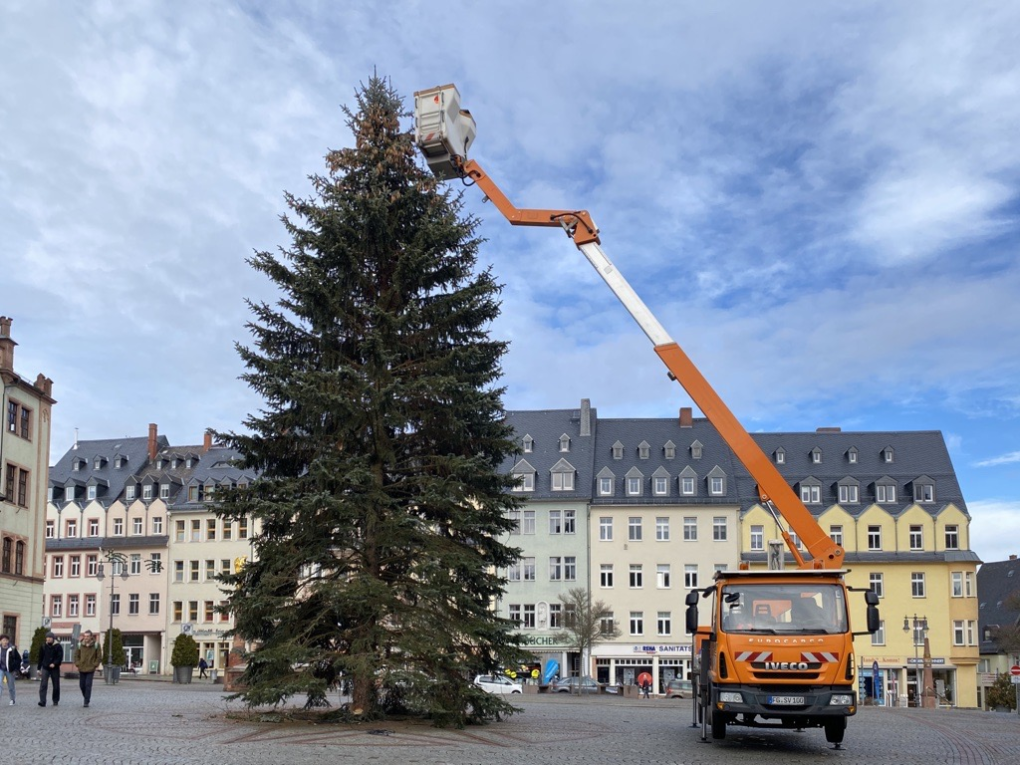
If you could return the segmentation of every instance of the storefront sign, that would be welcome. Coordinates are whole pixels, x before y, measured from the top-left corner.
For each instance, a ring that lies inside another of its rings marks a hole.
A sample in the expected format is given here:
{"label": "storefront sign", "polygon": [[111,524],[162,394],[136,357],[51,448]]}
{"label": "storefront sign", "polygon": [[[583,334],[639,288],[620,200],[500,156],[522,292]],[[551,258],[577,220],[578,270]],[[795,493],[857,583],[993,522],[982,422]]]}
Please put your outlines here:
{"label": "storefront sign", "polygon": [[635,645],[632,649],[634,653],[651,654],[684,655],[690,655],[691,651],[691,646],[687,644],[685,645]]}
{"label": "storefront sign", "polygon": [[559,643],[556,638],[549,636],[542,636],[522,635],[522,645],[549,646],[557,646]]}
{"label": "storefront sign", "polygon": [[[913,659],[915,658],[908,658],[907,661],[908,665],[913,666],[923,666],[926,660],[922,658]],[[932,658],[930,661],[932,666],[943,666],[946,662],[945,658]]]}

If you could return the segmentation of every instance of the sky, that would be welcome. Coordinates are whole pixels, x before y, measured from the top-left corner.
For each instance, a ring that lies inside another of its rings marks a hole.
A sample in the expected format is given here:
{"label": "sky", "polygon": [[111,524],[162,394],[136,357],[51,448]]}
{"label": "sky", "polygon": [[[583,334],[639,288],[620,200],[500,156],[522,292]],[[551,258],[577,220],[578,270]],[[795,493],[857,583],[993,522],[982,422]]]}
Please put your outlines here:
{"label": "sky", "polygon": [[[341,108],[374,73],[387,78],[412,109],[414,91],[455,82],[479,129],[471,153],[518,207],[588,209],[600,227],[603,249],[750,431],[939,430],[945,438],[973,520],[971,547],[987,562],[1020,553],[1020,117],[1020,4],[995,2],[696,2],[685,0],[496,0],[299,2],[4,0],[0,18],[0,312],[13,319],[17,371],[32,381],[40,371],[54,380],[53,460],[79,439],[144,436],[151,422],[175,444],[200,444],[206,429],[234,430],[261,402],[243,383],[235,343],[248,344],[246,299],[274,301],[273,287],[245,263],[252,252],[286,246],[284,191],[306,196],[327,151],[352,144]],[[574,409],[587,397],[602,417],[672,417],[690,399],[670,380],[650,344],[570,241],[557,230],[512,228],[476,189],[465,190],[466,211],[481,219],[480,266],[491,266],[503,286],[502,313],[491,333],[512,343],[503,365],[507,409]]]}

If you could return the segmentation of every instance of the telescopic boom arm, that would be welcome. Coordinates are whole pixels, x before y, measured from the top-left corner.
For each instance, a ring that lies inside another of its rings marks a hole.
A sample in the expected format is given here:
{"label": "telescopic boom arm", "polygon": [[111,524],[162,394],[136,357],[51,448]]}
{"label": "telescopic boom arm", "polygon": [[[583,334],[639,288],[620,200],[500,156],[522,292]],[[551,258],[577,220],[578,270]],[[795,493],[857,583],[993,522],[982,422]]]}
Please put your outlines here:
{"label": "telescopic boom arm", "polygon": [[[762,502],[773,516],[799,568],[842,569],[844,550],[832,541],[779,472],[679,345],[673,340],[601,248],[598,229],[587,211],[521,209],[514,206],[476,161],[466,159],[467,151],[475,136],[475,123],[469,112],[460,109],[459,94],[454,85],[447,85],[415,93],[416,141],[436,176],[443,179],[460,178],[481,188],[512,225],[562,227],[639,325],[674,379],[680,384],[733,451],[757,483]],[[780,521],[777,512],[798,537],[808,552],[809,558],[803,556]]]}

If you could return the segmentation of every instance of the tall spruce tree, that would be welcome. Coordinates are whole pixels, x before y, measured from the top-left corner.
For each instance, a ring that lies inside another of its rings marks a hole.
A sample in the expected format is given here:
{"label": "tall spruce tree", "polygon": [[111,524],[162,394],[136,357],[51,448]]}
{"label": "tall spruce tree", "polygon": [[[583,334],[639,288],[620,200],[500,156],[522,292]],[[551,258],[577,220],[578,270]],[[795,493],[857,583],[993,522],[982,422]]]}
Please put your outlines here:
{"label": "tall spruce tree", "polygon": [[513,712],[511,705],[472,686],[473,674],[519,663],[521,653],[511,624],[494,616],[491,605],[504,589],[497,572],[516,560],[518,551],[499,541],[511,528],[511,479],[497,468],[515,448],[503,416],[500,360],[508,346],[489,337],[488,326],[499,313],[498,286],[489,270],[477,270],[477,219],[463,215],[460,197],[438,189],[435,179],[418,165],[412,138],[399,124],[408,115],[388,81],[374,77],[356,93],[356,110],[344,109],[356,146],[327,154],[327,176],[311,176],[314,193],[308,200],[286,194],[290,214],[282,218],[293,243],[278,253],[257,252],[248,262],[278,285],[283,297],[274,305],[250,302],[254,347],[237,346],[247,370],[242,378],[264,398],[264,408],[244,421],[248,434],[221,434],[261,476],[248,487],[218,494],[221,516],[258,518],[252,561],[223,581],[234,588],[227,604],[235,619],[235,633],[251,644],[241,695],[249,706],[275,705],[302,693],[308,706],[326,706],[328,692],[340,683],[351,683],[354,714],[375,717],[393,709],[424,713],[443,726],[495,719]]}

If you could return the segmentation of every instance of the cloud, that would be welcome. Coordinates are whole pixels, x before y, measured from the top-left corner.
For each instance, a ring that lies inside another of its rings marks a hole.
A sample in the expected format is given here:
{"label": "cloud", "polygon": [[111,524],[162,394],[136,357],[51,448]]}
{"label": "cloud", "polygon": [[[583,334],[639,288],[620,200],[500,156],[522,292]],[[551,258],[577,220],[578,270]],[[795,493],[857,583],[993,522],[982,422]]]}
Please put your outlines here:
{"label": "cloud", "polygon": [[1016,529],[1020,523],[1020,501],[989,499],[968,502],[968,509],[972,518],[970,525],[970,548],[978,554],[983,562],[994,562],[1008,560],[1009,556],[1020,554],[1015,534],[1004,533],[1004,530]]}
{"label": "cloud", "polygon": [[1020,451],[1015,451],[1003,455],[974,463],[978,467],[993,467],[1006,464],[1020,463]]}

